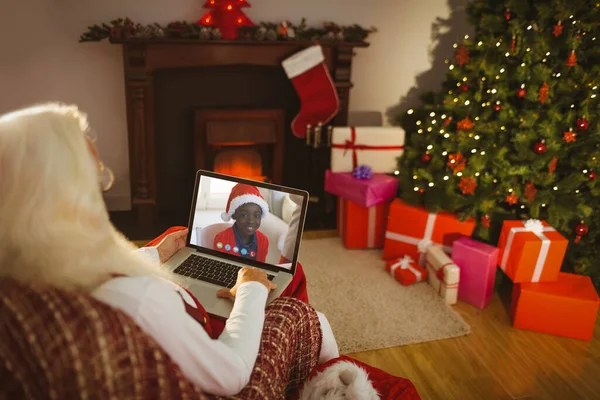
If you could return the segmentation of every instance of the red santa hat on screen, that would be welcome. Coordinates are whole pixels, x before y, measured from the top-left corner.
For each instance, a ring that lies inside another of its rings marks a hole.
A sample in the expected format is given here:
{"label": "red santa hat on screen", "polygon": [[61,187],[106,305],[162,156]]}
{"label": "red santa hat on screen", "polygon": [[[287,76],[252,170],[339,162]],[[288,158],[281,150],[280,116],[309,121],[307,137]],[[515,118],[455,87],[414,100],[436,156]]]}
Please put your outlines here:
{"label": "red santa hat on screen", "polygon": [[226,222],[230,221],[236,210],[241,206],[248,203],[253,203],[258,205],[262,210],[262,216],[263,218],[269,214],[269,208],[267,203],[256,186],[239,183],[233,187],[228,199],[225,212],[221,214],[222,219]]}

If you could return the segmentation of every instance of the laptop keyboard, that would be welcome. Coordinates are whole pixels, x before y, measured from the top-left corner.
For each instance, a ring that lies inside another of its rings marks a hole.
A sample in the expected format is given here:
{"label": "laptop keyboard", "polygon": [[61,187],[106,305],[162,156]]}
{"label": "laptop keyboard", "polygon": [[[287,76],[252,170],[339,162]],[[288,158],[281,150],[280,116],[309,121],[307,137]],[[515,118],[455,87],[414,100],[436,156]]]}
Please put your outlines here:
{"label": "laptop keyboard", "polygon": [[[190,255],[183,263],[173,271],[180,275],[204,281],[228,288],[233,288],[237,280],[237,275],[241,267],[212,259],[195,255]],[[269,280],[274,280],[274,275],[266,274]]]}

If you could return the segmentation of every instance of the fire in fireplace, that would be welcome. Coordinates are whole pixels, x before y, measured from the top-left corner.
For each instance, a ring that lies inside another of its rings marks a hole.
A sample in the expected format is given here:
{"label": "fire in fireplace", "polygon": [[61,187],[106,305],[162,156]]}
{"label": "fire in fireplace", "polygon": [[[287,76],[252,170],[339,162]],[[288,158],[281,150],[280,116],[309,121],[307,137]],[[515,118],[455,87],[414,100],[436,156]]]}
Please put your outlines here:
{"label": "fire in fireplace", "polygon": [[212,110],[200,109],[195,111],[194,157],[196,169],[203,169],[255,180],[282,183],[284,141],[285,128],[284,123],[285,114],[284,110]]}

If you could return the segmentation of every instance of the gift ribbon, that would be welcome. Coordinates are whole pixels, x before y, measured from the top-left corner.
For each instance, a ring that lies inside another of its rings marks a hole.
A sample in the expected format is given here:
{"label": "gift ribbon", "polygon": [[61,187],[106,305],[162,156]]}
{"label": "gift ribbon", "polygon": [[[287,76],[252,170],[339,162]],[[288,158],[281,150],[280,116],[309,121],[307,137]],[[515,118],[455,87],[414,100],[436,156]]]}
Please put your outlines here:
{"label": "gift ribbon", "polygon": [[396,268],[407,269],[412,272],[416,277],[416,281],[419,282],[422,280],[422,276],[421,272],[417,269],[410,265],[415,261],[409,256],[405,256],[397,262],[391,266],[390,271],[391,276],[395,278],[395,272]]}
{"label": "gift ribbon", "polygon": [[353,168],[357,168],[358,164],[357,150],[400,150],[405,149],[403,145],[376,146],[360,144],[356,144],[356,127],[350,127],[351,133],[351,140],[346,140],[344,144],[332,144],[331,147],[337,149],[344,149],[344,155],[345,157],[348,150],[352,150],[352,162]]}
{"label": "gift ribbon", "polygon": [[438,294],[442,295],[441,294],[442,288],[444,287],[448,289],[458,288],[459,284],[458,282],[451,284],[447,284],[445,281],[445,267],[450,265],[454,265],[454,263],[450,262],[442,265],[437,271],[434,266],[429,262],[425,264],[430,271],[429,273],[437,278],[440,282],[438,290]]}
{"label": "gift ribbon", "polygon": [[[437,214],[429,212],[426,224],[424,235],[421,239],[389,231],[386,231],[385,238],[409,244],[416,245],[420,254],[419,263],[423,267],[425,260],[425,254],[430,246],[436,243],[431,240]],[[451,247],[440,244],[446,253],[451,253]]]}
{"label": "gift ribbon", "polygon": [[544,232],[556,231],[551,226],[544,227],[540,220],[534,219],[530,219],[525,222],[524,227],[515,227],[510,229],[504,251],[500,266],[503,271],[506,271],[506,268],[513,240],[516,233],[527,232],[532,232],[542,240],[542,244],[534,270],[532,280],[532,282],[538,282],[541,276],[551,243],[551,240],[544,235]]}

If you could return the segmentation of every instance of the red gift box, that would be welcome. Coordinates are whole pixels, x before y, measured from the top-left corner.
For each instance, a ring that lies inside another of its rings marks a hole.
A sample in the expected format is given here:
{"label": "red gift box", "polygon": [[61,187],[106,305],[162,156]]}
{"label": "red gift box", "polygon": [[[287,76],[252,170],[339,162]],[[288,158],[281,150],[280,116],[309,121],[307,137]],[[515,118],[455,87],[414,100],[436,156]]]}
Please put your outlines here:
{"label": "red gift box", "polygon": [[402,258],[388,261],[386,264],[386,271],[392,275],[397,281],[406,286],[423,281],[427,278],[427,270],[416,263],[415,260],[408,256]]}
{"label": "red gift box", "polygon": [[463,222],[459,221],[455,215],[443,212],[437,213],[429,213],[426,209],[409,205],[396,198],[391,204],[389,214],[385,239],[383,258],[387,260],[407,255],[418,261],[420,265],[424,265],[424,254],[433,243],[442,246],[447,253],[451,252],[453,242],[463,236],[471,236],[475,226],[475,221],[471,218]]}
{"label": "red gift box", "polygon": [[337,223],[338,231],[346,248],[353,249],[379,248],[383,247],[387,216],[389,205],[387,202],[371,207],[363,207],[352,202],[338,197],[338,216]]}
{"label": "red gift box", "polygon": [[515,284],[513,288],[511,310],[514,327],[539,332],[589,341],[592,340],[600,301],[590,277],[560,272],[556,282],[525,283]]}
{"label": "red gift box", "polygon": [[504,222],[498,244],[499,252],[499,266],[514,283],[527,282],[552,282],[557,280],[569,241],[553,228],[545,221],[531,219],[526,221],[509,220]]}

